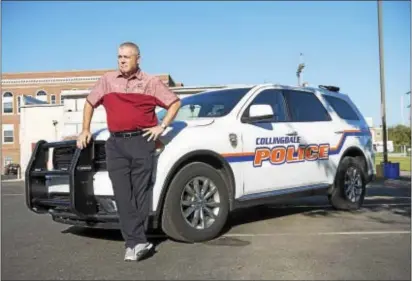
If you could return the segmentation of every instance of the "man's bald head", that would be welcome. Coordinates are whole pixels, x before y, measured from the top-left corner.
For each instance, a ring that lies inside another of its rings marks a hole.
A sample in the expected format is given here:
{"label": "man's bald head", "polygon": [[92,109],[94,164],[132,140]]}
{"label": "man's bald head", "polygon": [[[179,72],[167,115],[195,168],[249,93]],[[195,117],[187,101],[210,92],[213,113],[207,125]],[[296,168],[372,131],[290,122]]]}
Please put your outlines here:
{"label": "man's bald head", "polygon": [[131,48],[133,49],[135,54],[138,55],[140,55],[140,50],[139,48],[135,43],[131,42],[125,42],[121,44],[120,44],[119,48],[125,48],[123,47]]}

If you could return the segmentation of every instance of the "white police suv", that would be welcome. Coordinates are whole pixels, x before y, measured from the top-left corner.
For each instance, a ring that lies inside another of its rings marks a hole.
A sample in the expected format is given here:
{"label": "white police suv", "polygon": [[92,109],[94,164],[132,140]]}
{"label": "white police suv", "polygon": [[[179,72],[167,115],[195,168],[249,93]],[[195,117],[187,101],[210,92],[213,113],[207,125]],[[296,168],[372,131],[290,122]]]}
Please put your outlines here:
{"label": "white police suv", "polygon": [[[221,233],[230,212],[238,208],[267,204],[292,197],[325,194],[335,208],[343,210],[357,209],[362,205],[365,195],[365,185],[375,177],[374,159],[371,134],[362,115],[347,95],[340,93],[339,88],[332,86],[320,86],[316,88],[260,84],[261,85],[231,87],[193,95],[182,99],[182,106],[173,124],[166,130],[157,143],[156,165],[151,196],[151,212],[148,228],[161,228],[169,237],[180,241],[195,242],[213,239]],[[105,141],[109,136],[107,129],[95,132],[92,143],[85,149],[79,151],[74,140],[58,142],[38,141],[26,172],[26,202],[29,209],[37,213],[49,213],[55,221],[67,224],[103,228],[118,228],[118,218],[111,184],[105,165]],[[157,113],[160,120],[166,114],[164,109]]]}

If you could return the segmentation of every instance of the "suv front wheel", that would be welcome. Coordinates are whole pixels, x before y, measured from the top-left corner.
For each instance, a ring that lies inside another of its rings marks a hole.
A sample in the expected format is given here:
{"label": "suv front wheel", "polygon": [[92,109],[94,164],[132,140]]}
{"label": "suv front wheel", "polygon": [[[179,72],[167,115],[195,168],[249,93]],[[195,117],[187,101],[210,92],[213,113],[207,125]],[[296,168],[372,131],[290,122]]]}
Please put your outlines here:
{"label": "suv front wheel", "polygon": [[219,235],[225,224],[228,216],[229,206],[229,200],[228,189],[224,180],[219,172],[214,168],[208,164],[196,162],[198,163],[191,163],[182,168],[175,176],[172,181],[166,195],[162,217],[162,229],[169,237],[179,241],[188,242],[200,242],[210,240]]}
{"label": "suv front wheel", "polygon": [[366,192],[365,173],[362,163],[362,158],[356,157],[352,157],[346,156],[341,162],[338,168],[332,192],[329,196],[329,200],[331,204],[335,209],[342,210],[355,210],[359,209],[362,205],[365,197]]}

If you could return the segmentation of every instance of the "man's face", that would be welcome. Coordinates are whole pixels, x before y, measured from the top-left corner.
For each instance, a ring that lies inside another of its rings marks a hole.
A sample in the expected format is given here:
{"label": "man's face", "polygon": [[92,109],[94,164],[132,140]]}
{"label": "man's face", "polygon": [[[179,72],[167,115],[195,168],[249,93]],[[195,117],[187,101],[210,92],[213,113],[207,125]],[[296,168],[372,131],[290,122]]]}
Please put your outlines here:
{"label": "man's face", "polygon": [[119,70],[123,73],[129,73],[137,69],[138,62],[139,60],[139,56],[134,49],[135,48],[125,46],[118,49],[118,64]]}

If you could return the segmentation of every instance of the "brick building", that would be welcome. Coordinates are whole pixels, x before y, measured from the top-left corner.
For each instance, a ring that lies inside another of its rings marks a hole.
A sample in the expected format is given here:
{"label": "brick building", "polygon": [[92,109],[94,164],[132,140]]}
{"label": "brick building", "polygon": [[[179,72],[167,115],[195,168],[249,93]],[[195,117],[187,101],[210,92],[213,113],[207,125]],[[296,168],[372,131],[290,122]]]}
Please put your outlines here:
{"label": "brick building", "polygon": [[[41,72],[25,73],[2,73],[2,101],[1,105],[2,117],[2,140],[1,138],[2,150],[0,167],[3,174],[4,166],[9,163],[20,163],[20,140],[19,136],[20,128],[20,108],[23,104],[23,95],[32,97],[50,104],[64,104],[64,95],[60,94],[65,91],[78,90],[89,90],[105,72],[111,70],[88,70],[84,71]],[[176,83],[169,74],[156,75],[169,87],[182,87],[183,83]]]}

